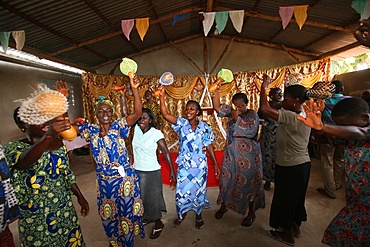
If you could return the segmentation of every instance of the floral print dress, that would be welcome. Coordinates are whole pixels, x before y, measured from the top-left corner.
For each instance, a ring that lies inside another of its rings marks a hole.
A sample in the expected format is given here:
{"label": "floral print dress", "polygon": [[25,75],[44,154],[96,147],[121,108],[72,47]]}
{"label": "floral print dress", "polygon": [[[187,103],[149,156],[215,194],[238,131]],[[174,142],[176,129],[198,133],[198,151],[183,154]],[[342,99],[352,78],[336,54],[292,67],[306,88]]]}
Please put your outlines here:
{"label": "floral print dress", "polygon": [[4,151],[12,177],[11,181],[19,204],[20,214],[18,225],[19,234],[21,245],[25,247],[34,246],[50,247],[51,246],[63,246],[70,247],[85,246],[77,215],[72,200],[70,186],[77,181],[74,173],[70,170],[68,157],[65,146],[53,151],[45,151],[37,162],[26,170],[22,170],[14,168],[21,154],[30,148],[30,145],[20,141],[16,141],[4,146]]}
{"label": "floral print dress", "polygon": [[101,218],[103,226],[110,243],[114,247],[128,247],[134,245],[134,235],[140,235],[144,239],[144,229],[142,219],[144,210],[139,187],[139,177],[128,157],[128,152],[126,148],[124,139],[128,137],[129,132],[129,128],[124,117],[113,122],[106,136],[100,138],[99,135],[100,126],[96,124],[90,124],[86,123],[78,126],[82,137],[89,141],[92,154],[96,163],[96,170],[98,187],[97,196],[98,212]]}
{"label": "floral print dress", "polygon": [[[345,159],[345,179],[346,205],[332,221],[325,231],[322,242],[331,246],[344,246],[349,247],[370,246],[370,161],[370,142],[352,141],[348,143],[348,145],[344,155]],[[370,132],[370,125],[368,128],[368,132]]]}
{"label": "floral print dress", "polygon": [[260,140],[262,156],[263,166],[263,179],[267,182],[274,182],[274,176],[275,172],[274,171],[275,167],[276,155],[276,130],[278,125],[277,121],[274,120],[266,116],[267,117],[263,117],[265,121],[262,125],[261,137]]}
{"label": "floral print dress", "polygon": [[217,202],[219,204],[223,203],[229,208],[241,214],[245,214],[250,202],[254,202],[254,209],[265,208],[265,197],[262,182],[262,166],[260,145],[257,141],[257,135],[259,127],[259,117],[255,111],[249,110],[238,118],[235,122],[231,115],[231,105],[221,104],[220,110],[218,116],[229,118],[227,133],[227,137],[225,145],[222,163],[222,169],[220,179],[220,190]]}

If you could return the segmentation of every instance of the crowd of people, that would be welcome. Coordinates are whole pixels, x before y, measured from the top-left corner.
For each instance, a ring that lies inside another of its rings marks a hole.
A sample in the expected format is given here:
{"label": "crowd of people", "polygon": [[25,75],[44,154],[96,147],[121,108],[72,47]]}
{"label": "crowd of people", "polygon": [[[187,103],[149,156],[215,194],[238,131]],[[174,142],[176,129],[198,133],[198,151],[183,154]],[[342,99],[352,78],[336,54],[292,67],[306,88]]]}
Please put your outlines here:
{"label": "crowd of people", "polygon": [[[264,74],[261,89],[259,112],[248,108],[248,99],[245,93],[236,93],[229,104],[220,103],[219,86],[211,95],[213,107],[219,117],[228,119],[227,132],[221,167],[219,166],[212,143],[216,138],[210,126],[200,118],[202,111],[199,102],[190,99],[186,104],[183,116],[172,115],[167,109],[165,101],[165,89],[161,88],[158,105],[154,99],[151,91],[145,91],[145,105],[138,94],[139,80],[134,74],[129,74],[131,91],[133,96],[133,112],[129,114],[126,106],[125,89],[121,89],[121,117],[115,120],[113,115],[116,108],[111,101],[103,96],[97,98],[94,111],[98,123],[71,124],[67,113],[53,117],[42,111],[36,114],[34,109],[39,107],[36,98],[49,89],[44,88],[32,94],[14,112],[14,121],[21,131],[27,134],[26,138],[10,142],[0,149],[0,214],[0,246],[15,246],[8,224],[18,218],[20,246],[86,246],[71,195],[76,195],[82,217],[89,215],[89,204],[78,187],[76,177],[71,169],[67,150],[60,133],[73,128],[89,144],[96,168],[98,212],[110,246],[134,246],[134,236],[145,237],[144,224],[155,223],[149,238],[154,239],[159,238],[164,227],[162,212],[167,212],[163,192],[161,170],[157,155],[159,149],[170,169],[170,180],[176,187],[175,201],[177,214],[172,227],[179,228],[191,210],[195,212],[195,229],[201,229],[206,225],[201,211],[211,206],[207,196],[208,158],[212,160],[216,178],[220,180],[217,202],[220,206],[214,217],[220,220],[229,209],[246,216],[240,221],[242,226],[251,227],[256,219],[256,210],[265,207],[265,190],[269,190],[274,182],[274,192],[270,211],[269,224],[273,229],[269,231],[270,238],[294,247],[296,239],[302,236],[300,227],[307,218],[305,202],[311,167],[311,160],[307,148],[312,129],[331,143],[322,143],[322,154],[324,186],[316,191],[335,199],[335,191],[342,186],[340,172],[345,172],[346,205],[330,223],[324,233],[322,243],[332,246],[370,246],[370,186],[369,182],[370,156],[370,115],[368,91],[361,98],[342,96],[343,84],[339,81],[332,81],[336,88],[335,94],[325,101],[309,98],[305,87],[297,84],[269,90],[271,78]],[[173,161],[162,132],[163,120],[168,121],[174,131],[178,133],[179,147],[177,159]],[[356,39],[362,44],[370,47],[370,20],[365,20],[355,34]],[[69,99],[68,84],[58,81],[54,93]],[[130,129],[134,131],[132,142],[134,162],[130,158],[124,140],[129,137]],[[342,147],[338,152],[338,167],[334,173],[332,162],[336,147]],[[260,140],[258,134],[261,123],[263,127]]]}

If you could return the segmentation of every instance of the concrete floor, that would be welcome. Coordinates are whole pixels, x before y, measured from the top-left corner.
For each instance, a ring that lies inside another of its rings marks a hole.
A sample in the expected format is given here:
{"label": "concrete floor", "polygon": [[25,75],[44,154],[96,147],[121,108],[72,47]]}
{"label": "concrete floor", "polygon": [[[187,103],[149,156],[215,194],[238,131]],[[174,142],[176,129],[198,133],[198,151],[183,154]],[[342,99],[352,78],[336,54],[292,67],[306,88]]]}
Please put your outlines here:
{"label": "concrete floor", "polygon": [[[174,247],[200,247],[207,246],[221,247],[225,246],[232,247],[240,246],[277,247],[286,245],[276,241],[269,237],[268,232],[271,228],[268,226],[270,207],[273,194],[273,185],[271,190],[266,192],[266,208],[258,210],[256,213],[257,217],[253,225],[249,228],[240,226],[243,216],[229,210],[220,221],[213,216],[219,207],[216,203],[216,199],[218,195],[218,187],[212,187],[208,188],[208,196],[211,203],[211,208],[203,210],[203,218],[205,222],[204,228],[199,230],[195,228],[195,212],[190,212],[187,217],[179,228],[175,228],[171,225],[176,217],[176,210],[174,201],[175,193],[168,185],[164,185],[164,194],[168,212],[163,214],[164,229],[161,235],[158,239],[153,240],[149,238],[154,224],[145,225],[146,239],[135,238],[135,247],[158,246],[165,247],[169,246]],[[326,246],[321,243],[321,239],[324,231],[332,219],[340,210],[345,204],[345,197],[343,188],[337,191],[337,199],[330,199],[318,193],[315,189],[322,186],[322,181],[319,161],[313,158],[312,163],[311,176],[306,197],[306,207],[308,215],[308,220],[301,225],[302,237],[295,240],[295,246],[300,247],[313,247]],[[86,217],[80,217],[80,223],[85,241],[88,247],[108,247],[109,245],[97,212],[96,197],[95,171],[91,163],[89,156],[73,156],[72,165],[72,169],[75,173],[78,179],[78,184],[82,192],[89,203],[90,207],[90,214]],[[10,227],[14,237],[17,247],[19,244],[17,226],[17,222],[13,222]],[[74,200],[77,213],[80,209],[78,203]]]}

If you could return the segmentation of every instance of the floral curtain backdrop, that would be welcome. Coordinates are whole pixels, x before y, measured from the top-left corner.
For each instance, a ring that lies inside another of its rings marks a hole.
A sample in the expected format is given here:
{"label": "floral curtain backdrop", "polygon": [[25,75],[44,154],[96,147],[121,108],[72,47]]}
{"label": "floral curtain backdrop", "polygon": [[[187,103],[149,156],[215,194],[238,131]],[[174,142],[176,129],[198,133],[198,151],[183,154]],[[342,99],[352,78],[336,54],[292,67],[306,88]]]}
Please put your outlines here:
{"label": "floral curtain backdrop", "polygon": [[[271,87],[283,87],[286,77],[293,72],[300,72],[303,76],[303,80],[301,84],[308,88],[312,87],[317,81],[328,81],[330,74],[330,59],[324,59],[310,62],[281,67],[234,73],[234,80],[230,83],[222,84],[220,88],[221,103],[225,103],[229,104],[233,95],[239,91],[247,94],[249,101],[249,108],[257,111],[259,107],[259,100],[263,74],[269,75],[272,79]],[[164,86],[166,93],[165,99],[167,108],[170,113],[176,116],[183,116],[186,103],[189,99],[198,101],[204,109],[203,119],[210,125],[217,139],[213,144],[215,150],[222,150],[224,146],[224,138],[221,132],[220,128],[226,128],[226,120],[217,121],[210,108],[212,107],[209,95],[206,87],[217,79],[215,74],[211,74],[207,80],[205,76],[191,75],[174,76],[174,83],[169,86]],[[114,86],[126,85],[129,86],[129,78],[124,76],[83,73],[82,78],[83,108],[84,116],[87,120],[93,123],[98,123],[94,113],[95,101],[99,95],[104,95],[114,103],[115,107],[114,119],[120,117],[120,93],[110,89]],[[159,85],[159,76],[137,76],[141,82],[139,89],[139,94],[142,98],[146,90],[149,89],[154,92]],[[176,152],[178,148],[177,142],[178,138],[177,133],[172,130],[169,123],[165,122],[162,128],[167,144],[170,148],[170,152]],[[131,91],[128,89],[126,93],[128,112],[133,112],[133,99]],[[126,142],[128,148],[131,153],[131,137]]]}

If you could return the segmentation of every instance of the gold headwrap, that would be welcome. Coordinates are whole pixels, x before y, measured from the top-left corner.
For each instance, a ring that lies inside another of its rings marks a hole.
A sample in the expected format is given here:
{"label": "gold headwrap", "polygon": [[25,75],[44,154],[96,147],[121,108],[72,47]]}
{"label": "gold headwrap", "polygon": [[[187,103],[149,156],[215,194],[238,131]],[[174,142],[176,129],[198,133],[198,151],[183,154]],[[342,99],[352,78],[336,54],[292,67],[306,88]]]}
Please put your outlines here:
{"label": "gold headwrap", "polygon": [[94,111],[96,115],[97,111],[97,110],[100,105],[103,104],[109,105],[112,109],[112,113],[114,113],[114,106],[113,102],[109,100],[104,96],[100,95],[100,97],[99,95],[96,101],[95,107]]}

